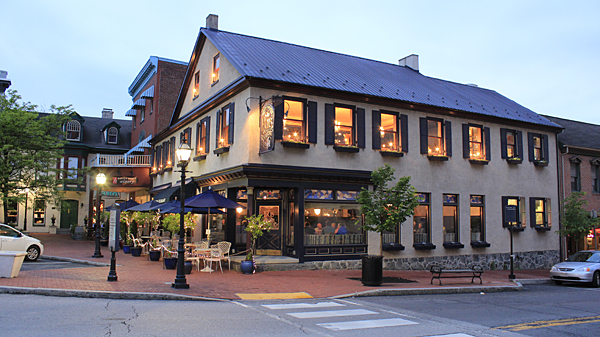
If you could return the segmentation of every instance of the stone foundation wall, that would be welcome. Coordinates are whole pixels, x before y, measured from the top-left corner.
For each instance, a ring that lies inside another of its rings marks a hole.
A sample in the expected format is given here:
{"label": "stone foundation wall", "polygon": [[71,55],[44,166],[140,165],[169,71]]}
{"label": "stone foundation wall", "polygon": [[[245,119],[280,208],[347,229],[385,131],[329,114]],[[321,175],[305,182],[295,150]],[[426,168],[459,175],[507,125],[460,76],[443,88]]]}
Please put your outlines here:
{"label": "stone foundation wall", "polygon": [[[463,269],[468,267],[473,264],[478,264],[487,270],[493,270],[500,269],[506,270],[510,269],[510,253],[504,253],[502,254],[485,254],[431,257],[413,258],[405,258],[383,259],[383,268],[386,270],[428,270],[428,266],[433,263],[442,264],[448,269]],[[551,250],[553,251],[545,251],[523,252],[515,253],[514,269],[550,269],[551,266],[559,262],[559,251]],[[320,261],[312,262],[317,269],[362,269],[362,264],[361,260],[341,260],[339,261]]]}

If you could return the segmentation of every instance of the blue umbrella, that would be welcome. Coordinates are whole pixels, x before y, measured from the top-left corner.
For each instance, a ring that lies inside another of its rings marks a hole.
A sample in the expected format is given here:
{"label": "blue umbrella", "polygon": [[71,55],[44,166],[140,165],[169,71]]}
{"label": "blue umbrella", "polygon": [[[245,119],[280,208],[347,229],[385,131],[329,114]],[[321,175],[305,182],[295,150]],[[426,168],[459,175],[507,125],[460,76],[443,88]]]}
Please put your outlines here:
{"label": "blue umbrella", "polygon": [[[161,213],[179,213],[181,208],[180,202],[176,200],[162,204],[159,208]],[[184,207],[184,213],[206,214],[209,212],[208,208],[202,207],[203,208],[193,207]],[[221,214],[225,212],[217,210],[213,212],[217,214]]]}
{"label": "blue umbrella", "polygon": [[128,208],[127,211],[143,211],[141,212],[155,210],[161,205],[153,200],[151,200],[151,201]]}
{"label": "blue umbrella", "polygon": [[211,208],[223,208],[234,209],[239,207],[246,208],[229,199],[224,197],[212,190],[207,191],[189,198],[185,200],[185,207],[204,207]]}
{"label": "blue umbrella", "polygon": [[[134,200],[131,199],[125,202],[119,203],[119,208],[120,206],[121,211],[127,210],[132,207],[139,205],[141,205]],[[109,206],[111,207],[107,207],[106,210],[110,210],[113,206]]]}

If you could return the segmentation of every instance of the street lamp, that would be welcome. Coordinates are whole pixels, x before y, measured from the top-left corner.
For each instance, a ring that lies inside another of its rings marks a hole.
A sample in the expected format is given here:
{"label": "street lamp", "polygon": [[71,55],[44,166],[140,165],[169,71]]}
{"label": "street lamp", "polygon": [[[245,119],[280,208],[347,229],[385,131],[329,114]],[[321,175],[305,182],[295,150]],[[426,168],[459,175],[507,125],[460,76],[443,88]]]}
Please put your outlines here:
{"label": "street lamp", "polygon": [[178,248],[177,272],[175,280],[171,287],[181,289],[189,289],[189,285],[186,281],[184,265],[185,261],[184,238],[185,234],[184,221],[185,193],[185,171],[191,155],[191,149],[189,145],[183,142],[176,151],[176,154],[181,167],[180,203],[180,224]]}
{"label": "street lamp", "polygon": [[28,196],[29,190],[30,189],[26,188],[24,190],[26,196],[25,199],[25,209],[24,218],[23,231],[27,231],[27,216],[28,200]]}
{"label": "street lamp", "polygon": [[106,181],[106,176],[101,172],[96,175],[97,195],[96,217],[95,230],[95,250],[93,258],[101,258],[104,256],[101,254],[100,245],[100,214],[101,196],[101,192],[102,186]]}

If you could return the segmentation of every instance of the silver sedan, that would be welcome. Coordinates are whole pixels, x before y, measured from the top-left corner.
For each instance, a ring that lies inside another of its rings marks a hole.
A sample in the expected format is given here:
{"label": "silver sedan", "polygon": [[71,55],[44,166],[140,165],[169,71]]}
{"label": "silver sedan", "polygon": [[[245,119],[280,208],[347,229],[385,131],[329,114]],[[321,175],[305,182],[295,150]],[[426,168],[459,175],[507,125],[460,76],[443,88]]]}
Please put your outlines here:
{"label": "silver sedan", "polygon": [[570,257],[564,262],[555,265],[551,268],[550,275],[551,278],[558,286],[564,282],[572,282],[589,283],[596,288],[600,287],[600,251],[580,251]]}

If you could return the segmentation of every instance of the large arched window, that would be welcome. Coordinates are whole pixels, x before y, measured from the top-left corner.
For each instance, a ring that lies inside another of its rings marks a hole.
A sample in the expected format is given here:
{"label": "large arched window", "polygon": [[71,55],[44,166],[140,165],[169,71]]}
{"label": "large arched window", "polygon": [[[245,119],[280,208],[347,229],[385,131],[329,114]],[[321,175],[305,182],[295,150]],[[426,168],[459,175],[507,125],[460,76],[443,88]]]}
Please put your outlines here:
{"label": "large arched window", "polygon": [[107,142],[110,144],[117,144],[118,135],[118,131],[116,127],[111,127],[108,129],[107,136]]}
{"label": "large arched window", "polygon": [[81,139],[81,125],[78,121],[74,120],[70,120],[72,121],[67,122],[66,126],[67,140],[72,141],[80,141]]}

